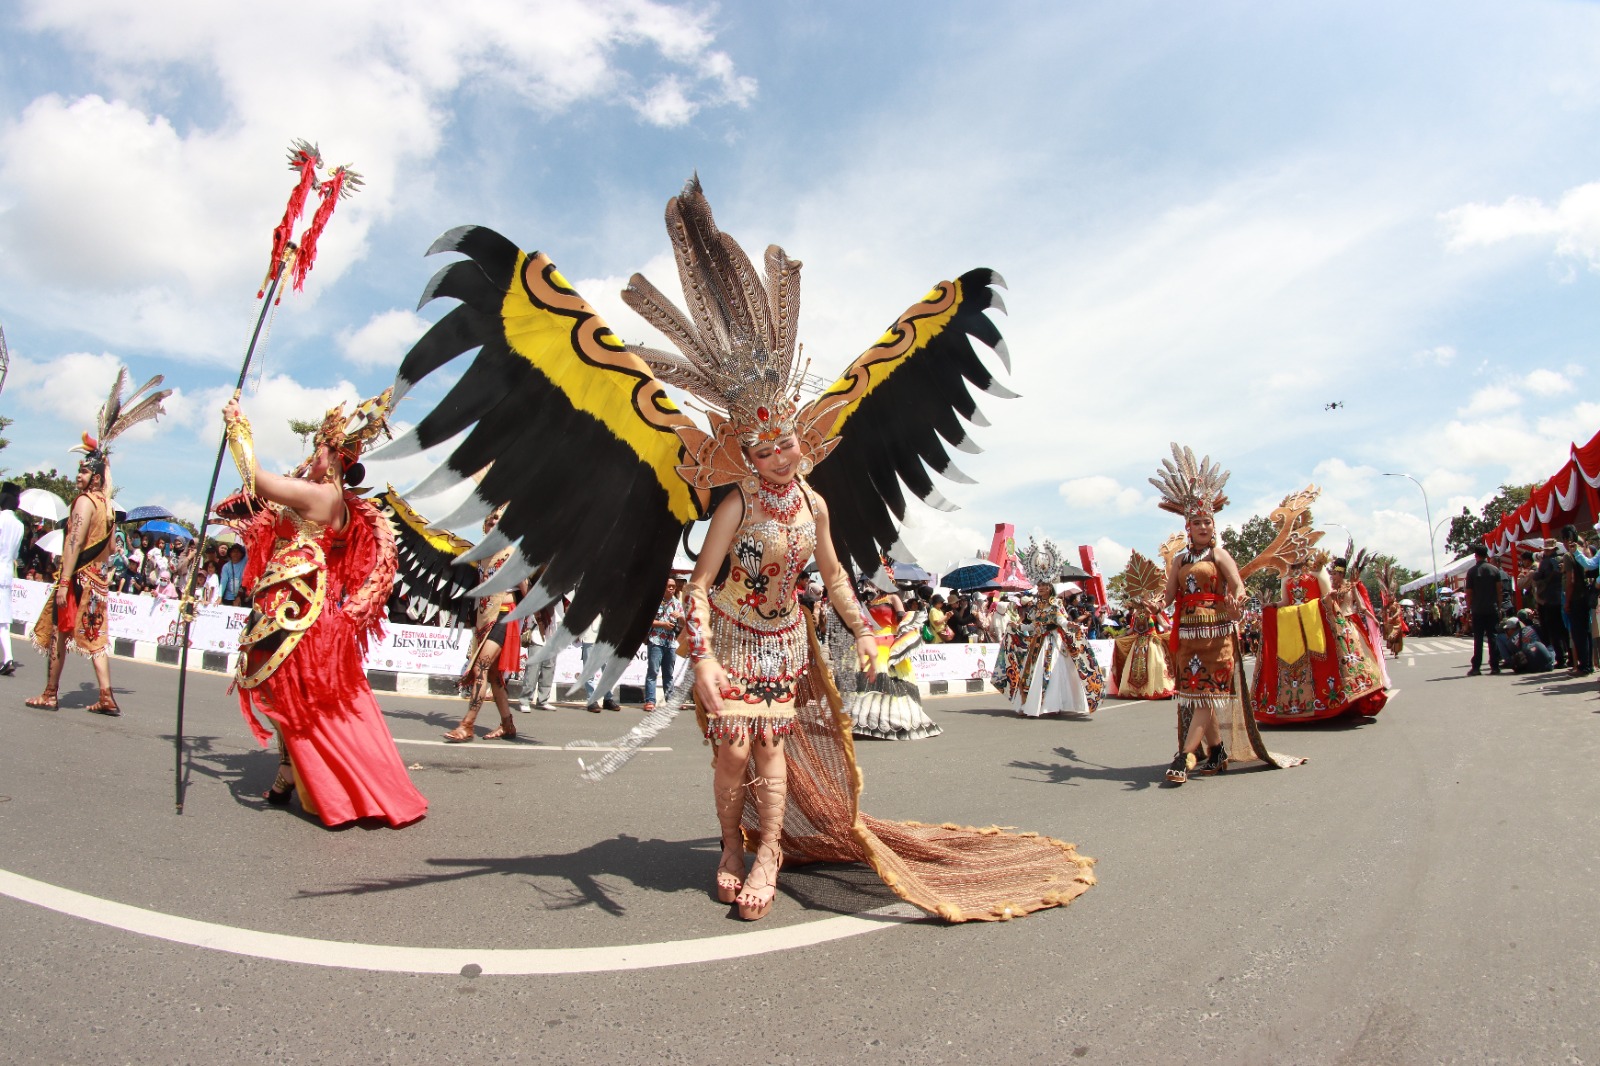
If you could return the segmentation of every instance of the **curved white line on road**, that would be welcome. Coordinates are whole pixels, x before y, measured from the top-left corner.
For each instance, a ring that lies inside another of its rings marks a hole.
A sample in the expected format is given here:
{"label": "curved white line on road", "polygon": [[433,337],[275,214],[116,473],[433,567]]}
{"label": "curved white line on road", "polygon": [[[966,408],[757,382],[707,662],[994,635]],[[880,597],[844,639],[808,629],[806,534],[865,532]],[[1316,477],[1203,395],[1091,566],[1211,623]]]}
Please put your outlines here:
{"label": "curved white line on road", "polygon": [[0,894],[54,911],[129,932],[201,948],[278,961],[356,970],[421,974],[459,974],[473,965],[483,974],[516,975],[572,974],[641,969],[717,961],[805,947],[889,928],[924,917],[920,912],[904,904],[792,926],[690,940],[604,947],[529,949],[495,948],[426,948],[339,942],[256,931],[185,918],[118,903],[0,870]]}

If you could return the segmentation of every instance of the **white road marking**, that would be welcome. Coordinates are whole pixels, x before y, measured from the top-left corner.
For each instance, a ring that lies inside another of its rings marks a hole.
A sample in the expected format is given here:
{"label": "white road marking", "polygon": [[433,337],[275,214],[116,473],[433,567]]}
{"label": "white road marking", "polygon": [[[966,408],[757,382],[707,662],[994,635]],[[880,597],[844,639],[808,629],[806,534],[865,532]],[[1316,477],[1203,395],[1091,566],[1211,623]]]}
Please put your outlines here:
{"label": "white road marking", "polygon": [[1414,667],[1416,664],[1416,660],[1415,655],[1407,658],[1407,667]]}
{"label": "white road marking", "polygon": [[[394,738],[397,744],[404,744],[461,748],[469,746],[475,751],[486,749],[512,751],[564,751],[578,753],[595,751],[604,752],[618,750],[614,747],[601,746],[578,748],[569,748],[559,745],[548,745],[501,740],[485,741],[482,747],[478,747],[478,742],[451,743],[439,740],[408,739]],[[673,747],[641,747],[635,750],[642,752],[671,752]]]}
{"label": "white road marking", "polygon": [[886,929],[925,917],[906,903],[798,925],[690,940],[585,948],[425,948],[341,942],[250,930],[171,915],[110,901],[0,870],[0,894],[61,913],[124,931],[196,947],[271,960],[346,969],[417,974],[460,974],[465,967],[478,966],[483,974],[518,975],[589,973],[654,968],[725,960],[799,948]]}

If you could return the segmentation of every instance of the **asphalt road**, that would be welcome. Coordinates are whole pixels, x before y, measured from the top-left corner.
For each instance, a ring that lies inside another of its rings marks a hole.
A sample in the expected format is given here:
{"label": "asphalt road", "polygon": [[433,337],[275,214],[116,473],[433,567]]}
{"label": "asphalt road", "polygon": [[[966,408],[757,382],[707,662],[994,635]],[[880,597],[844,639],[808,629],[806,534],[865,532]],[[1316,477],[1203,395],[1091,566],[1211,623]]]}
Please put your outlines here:
{"label": "asphalt road", "polygon": [[[43,670],[36,657],[0,690],[0,1058],[12,1063],[839,1062],[1600,1063],[1600,826],[1600,706],[1595,686],[1558,678],[1466,677],[1463,644],[1427,642],[1445,650],[1391,666],[1401,693],[1379,718],[1351,726],[1270,731],[1273,749],[1310,757],[1307,766],[1162,785],[1173,747],[1173,705],[1108,702],[1092,722],[1014,719],[994,696],[929,700],[944,736],[910,743],[860,742],[868,811],[881,816],[1019,826],[1071,840],[1098,861],[1099,885],[1070,906],[1004,924],[842,919],[897,902],[861,867],[788,869],[772,917],[746,926],[708,895],[716,856],[708,757],[686,715],[622,773],[598,786],[580,781],[573,753],[484,741],[456,748],[432,745],[462,704],[418,697],[382,698],[403,755],[432,805],[426,821],[401,831],[357,827],[335,832],[257,799],[275,773],[275,756],[257,750],[219,676],[191,678],[187,811],[174,815],[171,742],[175,671],[117,660],[120,721],[90,715],[86,664],[69,662],[66,705],[56,714],[23,708]],[[563,973],[404,972],[416,959],[551,960],[579,969],[650,957],[660,942],[665,958],[733,956],[678,965]],[[564,710],[517,715],[525,740],[548,744],[620,734],[639,714]],[[202,947],[133,931],[166,915],[203,922]],[[325,953],[332,966],[274,960],[274,943]],[[98,913],[112,926],[15,898],[22,884],[74,912]],[[843,927],[858,935],[769,951]],[[323,942],[443,950],[384,953]],[[615,948],[601,953],[504,950]]]}

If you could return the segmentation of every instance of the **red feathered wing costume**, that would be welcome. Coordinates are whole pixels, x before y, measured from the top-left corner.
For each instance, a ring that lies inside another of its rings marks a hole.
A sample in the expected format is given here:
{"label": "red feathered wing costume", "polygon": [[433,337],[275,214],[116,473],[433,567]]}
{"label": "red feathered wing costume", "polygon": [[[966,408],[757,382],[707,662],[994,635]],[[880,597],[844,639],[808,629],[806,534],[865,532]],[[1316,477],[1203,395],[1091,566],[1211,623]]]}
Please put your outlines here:
{"label": "red feathered wing costume", "polygon": [[255,736],[265,745],[272,736],[256,715],[264,715],[277,726],[295,770],[304,803],[330,827],[363,818],[380,818],[396,828],[424,817],[428,802],[412,784],[365,676],[363,657],[369,640],[381,634],[381,622],[397,565],[392,531],[370,502],[347,492],[348,521],[337,531],[305,522],[286,509],[269,507],[240,532],[249,556],[243,584],[251,593],[253,611],[242,639],[238,674],[242,710]]}

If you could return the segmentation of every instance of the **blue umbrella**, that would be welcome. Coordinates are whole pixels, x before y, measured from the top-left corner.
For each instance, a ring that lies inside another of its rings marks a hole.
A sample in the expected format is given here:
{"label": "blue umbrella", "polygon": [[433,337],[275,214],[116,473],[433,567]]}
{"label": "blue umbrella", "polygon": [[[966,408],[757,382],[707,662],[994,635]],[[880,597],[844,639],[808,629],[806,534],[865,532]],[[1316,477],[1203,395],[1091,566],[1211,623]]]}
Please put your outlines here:
{"label": "blue umbrella", "polygon": [[935,577],[932,573],[913,563],[894,563],[893,568],[893,575],[896,582],[913,583],[931,583]]}
{"label": "blue umbrella", "polygon": [[978,588],[993,581],[1000,571],[999,565],[992,562],[984,561],[961,566],[945,575],[943,583],[947,588],[959,591]]}
{"label": "blue umbrella", "polygon": [[157,519],[171,519],[176,517],[172,512],[158,505],[147,505],[134,508],[127,513],[124,521],[135,522]]}
{"label": "blue umbrella", "polygon": [[170,521],[159,520],[147,522],[141,527],[141,531],[159,535],[174,536],[187,540],[192,540],[194,535],[187,529]]}

